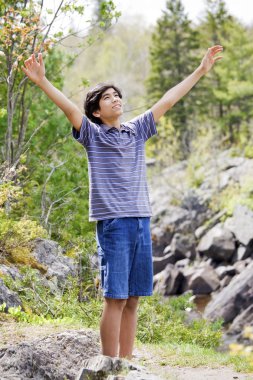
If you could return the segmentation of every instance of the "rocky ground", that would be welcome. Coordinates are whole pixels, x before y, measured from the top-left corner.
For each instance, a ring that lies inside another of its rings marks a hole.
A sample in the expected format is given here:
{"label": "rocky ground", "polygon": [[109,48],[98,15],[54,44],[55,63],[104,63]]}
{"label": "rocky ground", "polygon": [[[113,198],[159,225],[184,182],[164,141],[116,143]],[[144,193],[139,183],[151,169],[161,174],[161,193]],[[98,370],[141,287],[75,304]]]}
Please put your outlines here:
{"label": "rocky ground", "polygon": [[[70,328],[66,331],[66,326],[40,326],[24,325],[13,322],[0,322],[0,380],[15,379],[25,379],[29,378],[38,379],[63,379],[63,373],[69,375],[68,379],[74,379],[83,364],[83,359],[99,354],[100,351],[98,333],[90,330],[79,330]],[[152,349],[140,346],[134,350],[134,357],[132,361],[132,365],[143,366],[148,373],[153,373],[148,377],[137,372],[132,379],[150,379],[179,380],[231,380],[229,379],[248,380],[253,379],[253,375],[238,373],[227,367],[220,367],[216,368],[204,367],[193,368],[187,367],[173,367],[166,364],[166,358],[160,348],[154,352]]]}

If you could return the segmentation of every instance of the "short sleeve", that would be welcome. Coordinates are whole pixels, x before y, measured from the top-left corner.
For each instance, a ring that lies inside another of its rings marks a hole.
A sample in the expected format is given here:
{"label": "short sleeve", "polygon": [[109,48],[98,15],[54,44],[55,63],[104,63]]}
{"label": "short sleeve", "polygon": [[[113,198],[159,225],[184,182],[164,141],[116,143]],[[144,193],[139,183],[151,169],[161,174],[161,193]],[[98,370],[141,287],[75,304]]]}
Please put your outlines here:
{"label": "short sleeve", "polygon": [[151,110],[149,110],[130,121],[133,126],[134,124],[134,128],[136,131],[137,135],[138,135],[145,141],[146,141],[151,137],[156,134],[157,134],[156,124],[154,120],[153,114]]}
{"label": "short sleeve", "polygon": [[85,146],[87,146],[93,135],[94,131],[93,132],[94,128],[93,123],[90,122],[88,118],[84,115],[83,116],[83,117],[80,129],[78,132],[73,126],[72,129],[72,134],[75,139],[80,143]]}

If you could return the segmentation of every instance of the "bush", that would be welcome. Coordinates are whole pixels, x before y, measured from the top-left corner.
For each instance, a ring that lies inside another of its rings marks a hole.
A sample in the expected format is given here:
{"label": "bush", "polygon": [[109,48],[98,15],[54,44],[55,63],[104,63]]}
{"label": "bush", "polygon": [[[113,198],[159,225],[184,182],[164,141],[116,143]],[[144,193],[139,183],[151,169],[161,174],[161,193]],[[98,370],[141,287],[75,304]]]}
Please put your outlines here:
{"label": "bush", "polygon": [[220,343],[222,333],[221,331],[222,321],[218,321],[215,323],[210,323],[203,319],[199,321],[194,321],[189,324],[185,324],[186,309],[195,307],[190,298],[192,295],[184,295],[166,300],[156,294],[152,297],[142,299],[140,304],[137,337],[142,343],[161,343],[165,342],[176,343],[193,343],[206,348],[217,347]]}

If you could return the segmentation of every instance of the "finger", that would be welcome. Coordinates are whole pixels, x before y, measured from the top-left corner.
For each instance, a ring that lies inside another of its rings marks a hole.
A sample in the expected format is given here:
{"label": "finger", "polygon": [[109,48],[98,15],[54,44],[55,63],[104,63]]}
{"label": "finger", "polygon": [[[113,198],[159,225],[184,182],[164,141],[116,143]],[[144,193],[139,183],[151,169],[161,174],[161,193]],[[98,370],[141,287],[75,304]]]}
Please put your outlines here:
{"label": "finger", "polygon": [[216,51],[223,50],[223,46],[219,45],[215,45],[215,46],[209,48],[210,51]]}
{"label": "finger", "polygon": [[25,66],[28,68],[30,66],[29,63],[29,59],[28,59],[24,61]]}
{"label": "finger", "polygon": [[222,56],[219,56],[214,58],[214,62],[215,62],[223,58]]}
{"label": "finger", "polygon": [[28,71],[24,66],[21,66],[22,71],[27,75]]}
{"label": "finger", "polygon": [[44,64],[43,60],[42,53],[39,53],[38,56],[40,65],[43,66]]}
{"label": "finger", "polygon": [[223,48],[223,46],[221,45],[215,45],[211,47],[210,48],[210,49]]}
{"label": "finger", "polygon": [[32,58],[32,62],[35,63],[36,61],[35,54],[33,53],[31,57]]}
{"label": "finger", "polygon": [[25,61],[27,66],[30,66],[32,62],[32,57],[30,57]]}

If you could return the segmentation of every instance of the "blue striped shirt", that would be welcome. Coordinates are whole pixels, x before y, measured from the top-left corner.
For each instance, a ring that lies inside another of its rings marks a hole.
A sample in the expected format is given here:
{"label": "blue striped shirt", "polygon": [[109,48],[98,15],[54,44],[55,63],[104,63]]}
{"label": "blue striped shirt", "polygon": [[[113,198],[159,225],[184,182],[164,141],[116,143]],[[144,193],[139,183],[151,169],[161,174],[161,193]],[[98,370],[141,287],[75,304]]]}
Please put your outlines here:
{"label": "blue striped shirt", "polygon": [[152,111],[149,110],[128,122],[122,123],[119,129],[105,125],[100,125],[92,123],[84,114],[80,131],[72,129],[73,136],[77,141],[83,145],[86,150],[88,160],[89,182],[89,220],[91,221],[125,217],[146,217],[152,215],[149,197],[146,176],[145,153],[145,142],[152,136],[157,133]]}

